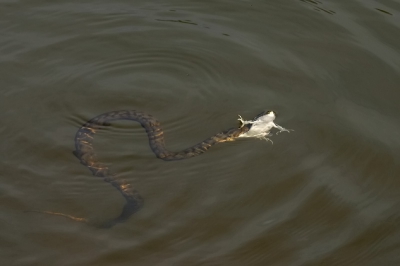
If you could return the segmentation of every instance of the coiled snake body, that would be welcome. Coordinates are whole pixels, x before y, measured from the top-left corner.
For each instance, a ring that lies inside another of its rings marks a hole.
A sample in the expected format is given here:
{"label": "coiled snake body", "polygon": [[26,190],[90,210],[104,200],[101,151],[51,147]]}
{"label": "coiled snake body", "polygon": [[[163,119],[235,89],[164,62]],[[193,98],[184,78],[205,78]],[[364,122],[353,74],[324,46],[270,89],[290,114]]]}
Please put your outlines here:
{"label": "coiled snake body", "polygon": [[233,128],[216,134],[193,146],[181,151],[173,152],[165,148],[163,131],[159,122],[155,118],[148,114],[143,112],[132,110],[121,110],[102,114],[86,122],[77,132],[75,138],[75,144],[76,150],[73,152],[83,165],[89,168],[93,175],[101,178],[115,187],[122,194],[126,201],[121,214],[117,217],[101,224],[95,224],[85,218],[80,218],[65,214],[47,211],[42,212],[45,213],[62,216],[78,221],[92,224],[98,227],[111,227],[118,223],[125,221],[134,213],[138,211],[143,205],[143,199],[135,189],[124,180],[119,179],[115,174],[112,174],[108,168],[97,160],[93,147],[93,138],[96,130],[116,120],[131,120],[139,122],[146,131],[148,136],[150,147],[157,157],[163,160],[168,161],[186,159],[200,155],[216,144],[221,142],[232,141],[240,137],[254,137],[266,139],[272,127],[278,128],[281,131],[289,131],[273,123],[275,116],[274,111],[267,111],[260,114],[250,121],[244,121],[240,116],[241,126],[238,128]]}

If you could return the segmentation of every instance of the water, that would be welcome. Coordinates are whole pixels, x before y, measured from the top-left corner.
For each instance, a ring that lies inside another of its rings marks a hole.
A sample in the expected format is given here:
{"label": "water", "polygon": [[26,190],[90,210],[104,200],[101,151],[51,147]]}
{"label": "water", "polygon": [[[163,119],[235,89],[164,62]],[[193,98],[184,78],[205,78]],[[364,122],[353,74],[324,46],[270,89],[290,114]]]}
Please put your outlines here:
{"label": "water", "polygon": [[[400,2],[391,0],[373,1],[179,1],[9,1],[0,3],[1,156],[0,191],[0,265],[400,265],[400,164],[400,108],[398,102],[400,98]],[[173,150],[186,148],[220,131],[237,125],[237,114],[248,120],[261,111],[271,109],[278,111],[277,124],[296,131],[273,136],[274,144],[257,140],[243,140],[218,145],[202,156],[178,162],[166,162],[156,159],[148,146],[147,138],[139,124],[122,122],[96,134],[95,147],[99,156],[112,170],[137,188],[145,200],[144,208],[124,223],[107,230],[98,229],[60,217],[23,212],[27,210],[47,210],[105,221],[119,214],[124,202],[122,196],[110,185],[96,178],[72,155],[75,131],[87,120],[105,111],[135,109],[150,113],[162,121],[168,147]]]}

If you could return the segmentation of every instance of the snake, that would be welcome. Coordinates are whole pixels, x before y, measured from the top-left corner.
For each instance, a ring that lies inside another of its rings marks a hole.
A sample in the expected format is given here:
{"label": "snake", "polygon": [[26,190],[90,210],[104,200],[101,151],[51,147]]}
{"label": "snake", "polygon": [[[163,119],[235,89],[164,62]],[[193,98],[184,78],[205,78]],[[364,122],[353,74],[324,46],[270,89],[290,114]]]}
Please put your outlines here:
{"label": "snake", "polygon": [[198,156],[204,153],[216,144],[224,142],[233,141],[241,137],[254,137],[268,139],[269,130],[273,127],[277,128],[281,131],[287,131],[287,130],[273,123],[276,113],[272,111],[265,111],[257,115],[253,120],[247,121],[243,120],[239,114],[240,126],[220,132],[188,148],[176,152],[168,150],[165,146],[164,134],[160,122],[151,115],[141,111],[133,110],[122,110],[104,113],[93,118],[88,121],[79,128],[75,136],[75,151],[72,153],[79,159],[80,163],[87,167],[92,173],[96,177],[102,178],[105,182],[109,183],[119,191],[125,200],[125,204],[121,212],[118,216],[100,224],[87,219],[61,213],[48,211],[40,211],[44,213],[63,216],[76,221],[82,222],[104,228],[110,228],[117,224],[128,220],[131,216],[142,208],[144,200],[137,190],[125,180],[119,178],[116,174],[112,173],[106,165],[98,160],[93,145],[94,135],[98,130],[110,125],[111,122],[118,120],[129,120],[138,122],[146,131],[151,149],[157,158],[166,161],[173,161],[186,159]]}

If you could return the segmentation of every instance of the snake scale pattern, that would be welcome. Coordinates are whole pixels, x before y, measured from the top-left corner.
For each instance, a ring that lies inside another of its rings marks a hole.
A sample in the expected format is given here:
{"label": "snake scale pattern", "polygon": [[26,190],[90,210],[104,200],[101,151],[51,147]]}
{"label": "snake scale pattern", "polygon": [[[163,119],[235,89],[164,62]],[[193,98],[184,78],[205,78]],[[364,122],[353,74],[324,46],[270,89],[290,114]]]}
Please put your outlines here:
{"label": "snake scale pattern", "polygon": [[99,129],[110,124],[110,122],[117,120],[130,120],[139,122],[146,131],[148,136],[150,146],[152,150],[158,158],[167,161],[180,160],[194,157],[200,155],[216,144],[221,142],[232,141],[239,137],[239,135],[249,131],[251,125],[243,126],[239,128],[233,128],[216,134],[193,146],[178,152],[169,151],[165,146],[164,138],[164,134],[159,121],[152,116],[143,112],[132,110],[124,110],[105,113],[93,118],[83,125],[77,132],[75,138],[75,145],[76,149],[74,152],[75,156],[79,159],[82,164],[89,168],[93,175],[101,178],[115,187],[122,195],[125,199],[126,203],[120,215],[117,217],[101,224],[95,224],[85,218],[80,218],[60,213],[45,212],[51,214],[64,216],[74,220],[91,224],[101,227],[108,228],[125,221],[142,207],[143,203],[143,199],[137,191],[129,184],[124,180],[120,179],[114,174],[103,164],[97,160],[93,145],[94,134]]}
{"label": "snake scale pattern", "polygon": [[195,145],[181,151],[176,152],[170,151],[165,147],[164,134],[159,121],[152,116],[144,112],[132,110],[124,110],[105,113],[93,118],[80,127],[75,136],[75,149],[74,154],[80,161],[85,166],[91,171],[94,176],[101,178],[116,188],[126,200],[125,204],[120,215],[105,222],[97,222],[85,218],[81,218],[62,213],[49,211],[31,211],[61,216],[101,228],[110,228],[117,224],[125,221],[143,206],[143,199],[137,191],[129,184],[110,171],[106,165],[98,161],[93,146],[93,141],[96,131],[106,126],[110,125],[110,122],[118,120],[131,120],[140,123],[147,133],[151,149],[158,158],[167,161],[181,160],[194,157],[202,154],[215,145],[222,142],[233,141],[239,138],[256,138],[272,142],[269,138],[271,129],[275,128],[281,132],[287,132],[294,131],[282,127],[273,122],[276,117],[276,112],[272,111],[266,111],[259,114],[252,120],[246,121],[239,115],[239,120],[241,124],[239,128],[233,128],[223,131],[212,136]]}

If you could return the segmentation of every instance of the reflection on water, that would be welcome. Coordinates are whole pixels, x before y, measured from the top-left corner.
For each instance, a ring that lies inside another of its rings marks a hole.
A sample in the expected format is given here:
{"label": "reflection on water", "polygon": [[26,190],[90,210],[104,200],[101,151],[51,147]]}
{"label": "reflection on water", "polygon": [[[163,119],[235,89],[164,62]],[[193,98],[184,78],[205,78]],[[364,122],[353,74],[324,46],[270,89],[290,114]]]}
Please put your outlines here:
{"label": "reflection on water", "polygon": [[[0,257],[9,265],[371,265],[398,265],[400,188],[399,141],[399,44],[400,6],[394,1],[359,1],[341,2],[304,0],[291,2],[240,1],[236,2],[127,2],[121,1],[104,3],[91,1],[60,3],[46,1],[23,3],[8,1],[0,4],[0,42],[1,118],[0,133],[3,141],[0,182],[0,223],[3,229],[0,234]],[[151,151],[144,130],[137,123],[119,122],[95,135],[94,147],[101,161],[138,189],[145,200],[145,207],[124,223],[107,230],[99,230],[63,218],[23,212],[27,210],[49,210],[87,218],[99,217],[105,221],[119,214],[125,201],[115,189],[93,176],[72,154],[76,130],[87,120],[101,113],[125,109],[136,109],[150,113],[161,121],[169,150],[182,150],[224,129],[237,126],[237,114],[249,119],[264,110],[278,110],[276,123],[297,131],[272,136],[273,144],[252,139],[219,144],[203,155],[189,160],[166,162],[157,159]]]}
{"label": "reflection on water", "polygon": [[336,12],[332,10],[327,9],[321,6],[324,6],[321,1],[307,0],[299,0],[301,1],[307,4],[308,4],[313,7],[313,9],[317,11],[321,11],[331,15],[335,14]]}

